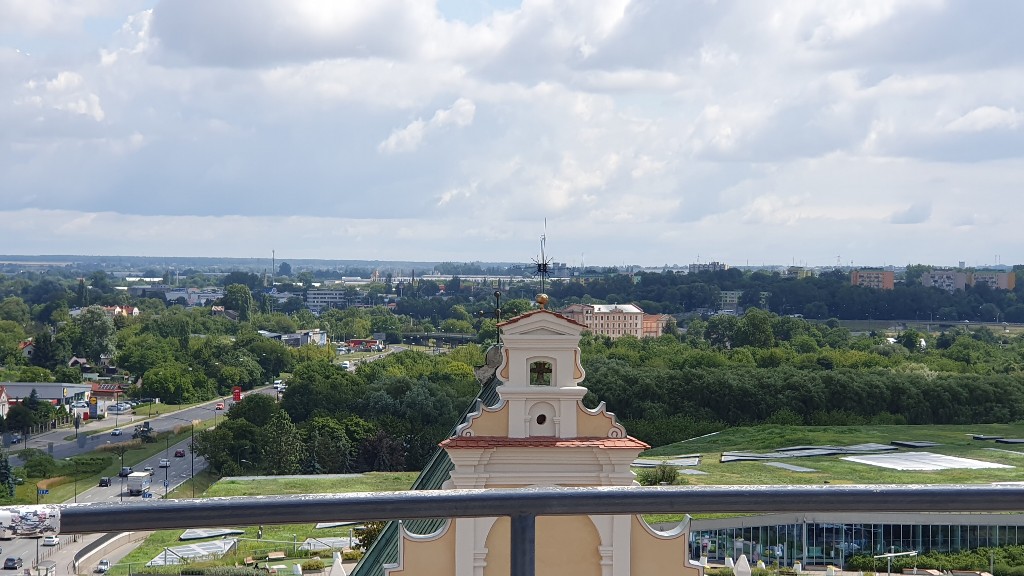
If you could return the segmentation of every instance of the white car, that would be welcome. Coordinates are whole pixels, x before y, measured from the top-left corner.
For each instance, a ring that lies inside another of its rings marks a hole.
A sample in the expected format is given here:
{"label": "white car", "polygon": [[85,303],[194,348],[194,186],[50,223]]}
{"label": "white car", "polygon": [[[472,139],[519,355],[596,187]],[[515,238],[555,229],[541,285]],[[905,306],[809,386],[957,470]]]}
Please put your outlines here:
{"label": "white car", "polygon": [[160,468],[166,468],[170,466],[170,460],[165,458],[160,460],[159,465]]}
{"label": "white car", "polygon": [[56,536],[49,535],[43,537],[41,544],[44,546],[55,546],[60,543],[59,538]]}
{"label": "white car", "polygon": [[123,433],[121,429],[119,428],[115,428],[111,430],[110,435],[113,436],[121,436]]}

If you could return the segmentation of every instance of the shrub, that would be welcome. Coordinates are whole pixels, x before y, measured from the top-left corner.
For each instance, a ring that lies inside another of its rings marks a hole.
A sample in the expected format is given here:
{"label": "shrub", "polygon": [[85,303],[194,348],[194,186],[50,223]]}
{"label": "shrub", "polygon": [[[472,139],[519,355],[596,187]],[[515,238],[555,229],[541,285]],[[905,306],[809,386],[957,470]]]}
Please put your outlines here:
{"label": "shrub", "polygon": [[673,466],[661,464],[651,469],[644,469],[637,473],[637,480],[641,485],[648,486],[655,486],[664,484],[669,485],[674,485],[679,483],[679,470]]}
{"label": "shrub", "polygon": [[42,480],[36,483],[38,488],[46,489],[53,488],[60,485],[72,482],[73,478],[69,476],[60,476]]}
{"label": "shrub", "polygon": [[315,571],[324,570],[325,564],[323,560],[319,558],[313,558],[301,564],[303,571]]}
{"label": "shrub", "polygon": [[343,560],[348,561],[357,560],[361,559],[363,555],[363,551],[361,550],[352,549],[343,551],[342,556]]}
{"label": "shrub", "polygon": [[369,549],[370,547],[386,526],[387,522],[366,522],[360,527],[355,529],[355,536],[357,541],[353,548],[360,549]]}
{"label": "shrub", "polygon": [[180,572],[181,576],[266,576],[266,572],[264,571],[246,567],[220,566],[213,566],[209,567],[194,567],[182,568]]}

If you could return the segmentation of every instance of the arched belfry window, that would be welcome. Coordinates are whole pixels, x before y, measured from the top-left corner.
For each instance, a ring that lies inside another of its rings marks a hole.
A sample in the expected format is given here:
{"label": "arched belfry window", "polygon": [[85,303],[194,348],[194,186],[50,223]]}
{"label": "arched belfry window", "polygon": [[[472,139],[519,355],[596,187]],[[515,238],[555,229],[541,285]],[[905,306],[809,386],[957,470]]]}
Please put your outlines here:
{"label": "arched belfry window", "polygon": [[543,361],[536,361],[531,363],[529,371],[530,375],[530,385],[537,386],[550,386],[552,383],[552,366],[551,362]]}

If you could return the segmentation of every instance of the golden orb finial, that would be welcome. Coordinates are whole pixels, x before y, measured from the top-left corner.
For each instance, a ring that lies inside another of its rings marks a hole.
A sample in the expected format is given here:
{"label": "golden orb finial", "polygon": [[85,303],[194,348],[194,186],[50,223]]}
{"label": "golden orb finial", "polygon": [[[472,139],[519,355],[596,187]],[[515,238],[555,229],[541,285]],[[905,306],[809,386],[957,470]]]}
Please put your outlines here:
{"label": "golden orb finial", "polygon": [[549,301],[548,295],[542,293],[536,296],[535,300],[542,310],[543,310]]}

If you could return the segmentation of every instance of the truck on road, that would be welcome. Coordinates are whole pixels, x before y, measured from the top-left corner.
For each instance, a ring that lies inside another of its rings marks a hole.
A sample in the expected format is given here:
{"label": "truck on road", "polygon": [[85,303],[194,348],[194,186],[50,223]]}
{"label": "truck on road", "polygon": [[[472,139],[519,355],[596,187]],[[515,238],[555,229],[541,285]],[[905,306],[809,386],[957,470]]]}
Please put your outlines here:
{"label": "truck on road", "polygon": [[129,495],[136,496],[144,494],[149,491],[151,483],[151,476],[149,472],[133,472],[127,476],[127,487]]}

